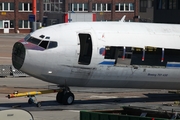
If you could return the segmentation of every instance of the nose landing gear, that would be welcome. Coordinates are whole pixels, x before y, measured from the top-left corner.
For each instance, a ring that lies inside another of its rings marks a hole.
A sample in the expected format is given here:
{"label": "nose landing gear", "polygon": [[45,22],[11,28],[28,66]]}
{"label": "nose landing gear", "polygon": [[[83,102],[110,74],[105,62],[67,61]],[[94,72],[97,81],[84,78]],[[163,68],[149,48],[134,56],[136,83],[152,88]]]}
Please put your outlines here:
{"label": "nose landing gear", "polygon": [[66,88],[63,88],[63,91],[59,91],[56,96],[56,100],[57,102],[65,105],[69,105],[73,104],[74,100],[74,95],[70,90],[68,87],[64,87]]}

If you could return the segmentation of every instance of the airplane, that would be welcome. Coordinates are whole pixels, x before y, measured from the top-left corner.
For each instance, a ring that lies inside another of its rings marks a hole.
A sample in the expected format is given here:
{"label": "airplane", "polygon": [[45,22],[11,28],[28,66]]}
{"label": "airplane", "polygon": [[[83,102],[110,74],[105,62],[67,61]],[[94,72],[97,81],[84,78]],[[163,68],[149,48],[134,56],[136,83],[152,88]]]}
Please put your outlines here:
{"label": "airplane", "polygon": [[68,105],[74,103],[74,95],[70,90],[69,86],[88,87],[121,88],[134,88],[157,89],[179,89],[180,87],[180,31],[180,25],[170,24],[145,23],[127,22],[73,22],[71,23],[65,23],[54,25],[37,30],[14,44],[12,52],[12,63],[15,68],[29,75],[47,82],[54,83],[58,85],[62,91],[57,93],[56,98],[56,102]]}

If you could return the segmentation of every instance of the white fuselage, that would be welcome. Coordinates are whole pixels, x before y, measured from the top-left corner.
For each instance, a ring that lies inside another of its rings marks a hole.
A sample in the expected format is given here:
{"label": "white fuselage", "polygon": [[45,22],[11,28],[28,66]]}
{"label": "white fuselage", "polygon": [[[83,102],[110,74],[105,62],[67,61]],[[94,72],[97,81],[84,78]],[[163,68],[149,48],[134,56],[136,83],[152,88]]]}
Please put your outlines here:
{"label": "white fuselage", "polygon": [[[57,41],[58,45],[56,48],[50,49],[40,50],[26,49],[26,53],[24,61],[22,66],[20,70],[35,77],[43,80],[49,82],[58,84],[62,86],[98,87],[139,88],[180,89],[180,67],[176,67],[179,65],[179,61],[170,60],[166,62],[171,64],[173,63],[178,65],[174,67],[174,65],[169,67],[168,65],[162,66],[154,65],[148,65],[140,64],[146,61],[146,53],[144,61],[136,62],[139,64],[131,64],[115,63],[116,59],[111,58],[106,59],[104,55],[100,54],[101,48],[106,49],[111,46],[120,49],[117,47],[127,48],[125,47],[140,48],[144,49],[148,46],[156,48],[164,49],[169,49],[180,50],[180,25],[151,24],[143,23],[135,23],[113,22],[85,22],[78,23],[68,23],[56,25],[41,29],[36,31],[31,34],[31,36],[38,39],[45,40],[43,37],[42,39],[38,36],[42,35],[49,36],[51,41]],[[91,39],[92,43],[92,48],[86,46],[91,44],[83,41],[85,39]],[[122,60],[120,56],[119,60],[121,61],[126,60],[126,58]],[[162,60],[166,60],[166,56],[164,56]],[[27,43],[23,42],[24,45],[28,44],[28,40]],[[80,61],[80,56],[82,58]],[[164,51],[166,54],[166,50]],[[154,59],[152,56],[152,60]]]}

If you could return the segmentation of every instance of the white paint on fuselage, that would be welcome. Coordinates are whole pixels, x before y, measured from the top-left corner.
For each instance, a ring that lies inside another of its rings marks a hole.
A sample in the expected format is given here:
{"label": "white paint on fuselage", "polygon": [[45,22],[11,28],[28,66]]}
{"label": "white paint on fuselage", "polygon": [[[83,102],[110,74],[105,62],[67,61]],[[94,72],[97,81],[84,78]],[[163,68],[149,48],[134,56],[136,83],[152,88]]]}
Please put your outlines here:
{"label": "white paint on fuselage", "polygon": [[[23,67],[20,69],[24,72],[45,81],[55,83],[60,85],[75,86],[107,87],[121,87],[144,88],[151,88],[174,89],[179,89],[180,83],[179,76],[180,78],[180,69],[166,68],[162,68],[139,66],[135,69],[132,65],[125,66],[99,65],[100,62],[104,61],[104,56],[99,54],[99,49],[106,46],[126,46],[143,48],[146,46],[150,46],[163,48],[167,48],[180,49],[180,43],[179,45],[180,35],[180,25],[151,24],[145,23],[133,23],[111,22],[91,22],[85,23],[68,23],[57,25],[52,26],[35,31],[32,36],[38,39],[40,35],[50,36],[50,40],[58,42],[58,48],[49,49],[42,51],[30,50],[26,50],[26,56]],[[79,40],[78,33],[87,33],[91,35],[93,47],[93,52],[90,65],[82,65],[78,64],[79,54]]]}

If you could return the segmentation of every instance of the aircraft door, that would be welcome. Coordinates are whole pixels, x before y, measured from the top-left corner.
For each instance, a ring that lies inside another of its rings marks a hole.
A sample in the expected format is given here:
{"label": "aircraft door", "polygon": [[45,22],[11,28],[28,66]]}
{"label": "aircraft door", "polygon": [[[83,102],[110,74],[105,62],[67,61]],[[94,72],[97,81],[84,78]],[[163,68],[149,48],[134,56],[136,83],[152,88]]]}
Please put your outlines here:
{"label": "aircraft door", "polygon": [[87,65],[89,65],[91,63],[92,51],[92,42],[91,35],[86,33],[79,33],[78,36],[79,36],[80,46],[80,50],[78,64]]}

